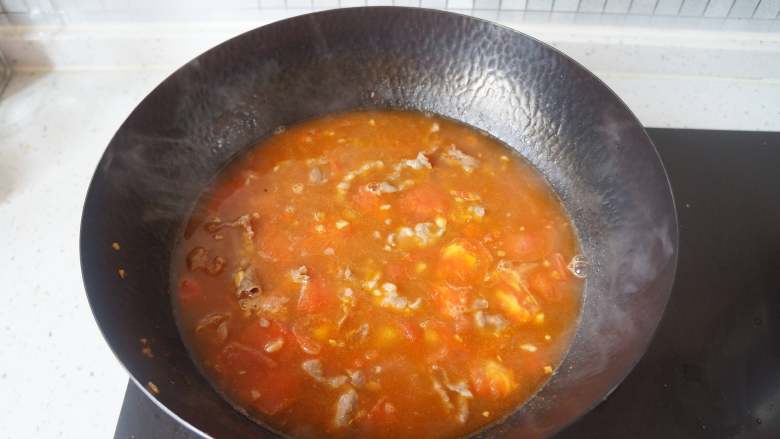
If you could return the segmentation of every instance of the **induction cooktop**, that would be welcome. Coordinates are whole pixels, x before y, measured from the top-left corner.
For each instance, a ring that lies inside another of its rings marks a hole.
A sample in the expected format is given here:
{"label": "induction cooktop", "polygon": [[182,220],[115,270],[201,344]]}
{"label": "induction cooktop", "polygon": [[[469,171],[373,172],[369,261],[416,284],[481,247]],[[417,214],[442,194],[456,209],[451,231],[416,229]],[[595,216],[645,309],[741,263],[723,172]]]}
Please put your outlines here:
{"label": "induction cooktop", "polygon": [[[676,280],[666,312],[648,352],[626,379],[607,399],[558,435],[555,439],[692,438],[780,438],[780,133],[715,131],[666,129],[648,129],[670,176],[679,218],[680,250]],[[134,384],[129,382],[114,438],[187,439],[196,437],[150,401]]]}

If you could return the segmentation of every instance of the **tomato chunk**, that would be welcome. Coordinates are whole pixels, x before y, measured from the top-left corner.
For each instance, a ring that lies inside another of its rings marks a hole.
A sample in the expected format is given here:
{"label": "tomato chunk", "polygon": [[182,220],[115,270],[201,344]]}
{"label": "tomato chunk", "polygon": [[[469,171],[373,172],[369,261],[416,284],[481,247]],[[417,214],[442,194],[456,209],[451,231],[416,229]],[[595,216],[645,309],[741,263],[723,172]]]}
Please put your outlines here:
{"label": "tomato chunk", "polygon": [[384,396],[379,399],[369,411],[367,417],[368,423],[372,426],[384,426],[398,422],[398,416],[396,407],[389,400],[388,396]]}
{"label": "tomato chunk", "polygon": [[406,340],[410,342],[414,342],[419,339],[420,331],[419,327],[407,321],[398,321],[397,324],[401,332],[401,334]]}
{"label": "tomato chunk", "polygon": [[378,211],[379,207],[382,203],[382,201],[379,195],[368,190],[365,186],[361,186],[352,197],[352,200],[356,208],[363,213],[374,212]]}
{"label": "tomato chunk", "polygon": [[500,307],[509,317],[518,322],[523,323],[530,321],[532,317],[531,311],[527,307],[523,306],[515,295],[504,290],[497,290],[495,293],[496,298]]}
{"label": "tomato chunk", "polygon": [[504,398],[514,391],[517,386],[513,371],[512,370],[492,360],[487,360],[472,370],[471,379],[473,385],[476,393],[481,396],[497,399]]}
{"label": "tomato chunk", "polygon": [[530,275],[529,284],[531,291],[543,299],[549,301],[555,302],[560,300],[561,296],[560,292],[548,274],[544,270],[540,270]]}
{"label": "tomato chunk", "polygon": [[438,320],[430,319],[422,322],[420,325],[422,329],[422,336],[428,354],[425,359],[429,364],[438,363],[458,364],[464,361],[469,357],[469,353],[462,343],[456,341],[455,334],[452,328],[443,322]]}
{"label": "tomato chunk", "polygon": [[403,280],[406,276],[405,277],[406,270],[402,262],[390,262],[385,265],[384,270],[384,276],[388,281],[396,283]]}
{"label": "tomato chunk", "polygon": [[267,415],[273,415],[283,410],[288,407],[296,400],[299,393],[300,393],[301,381],[297,371],[281,369],[275,369],[274,371],[265,375],[258,377],[253,388],[258,393],[254,394],[250,393],[250,397],[259,396],[251,404],[254,408]]}
{"label": "tomato chunk", "polygon": [[497,286],[494,292],[500,308],[511,318],[517,322],[524,323],[529,321],[539,312],[540,308],[539,304],[536,298],[529,290],[527,277],[529,271],[540,265],[536,263],[527,263],[516,265],[506,264],[500,267],[493,273],[493,277],[497,280]]}
{"label": "tomato chunk", "polygon": [[438,345],[449,341],[453,335],[451,330],[443,322],[436,320],[427,320],[421,323],[421,327],[423,328],[423,337],[425,342],[430,345]]}
{"label": "tomato chunk", "polygon": [[490,254],[481,243],[460,238],[454,240],[445,246],[441,252],[437,268],[438,274],[441,278],[454,285],[468,285],[482,280],[492,259]]}
{"label": "tomato chunk", "polygon": [[550,239],[547,229],[542,229],[534,231],[523,231],[506,237],[504,241],[507,254],[512,258],[524,261],[538,260],[544,258],[550,251]]}
{"label": "tomato chunk", "polygon": [[449,205],[449,200],[445,192],[432,184],[420,185],[403,192],[399,199],[398,204],[400,211],[409,218],[415,221],[419,221],[430,220],[438,214],[446,212]]}
{"label": "tomato chunk", "polygon": [[230,342],[219,354],[215,367],[221,381],[227,384],[228,388],[237,390],[239,398],[247,403],[252,407],[268,415],[273,415],[284,409],[294,402],[299,392],[300,380],[297,372],[278,367],[278,363],[259,350],[249,347],[237,342]]}
{"label": "tomato chunk", "polygon": [[466,290],[457,290],[445,285],[434,285],[432,289],[432,294],[434,299],[440,310],[441,314],[454,319],[459,317],[467,311],[470,296]]}
{"label": "tomato chunk", "polygon": [[402,340],[402,336],[400,327],[393,325],[383,325],[374,330],[373,345],[380,349],[388,349],[396,347]]}
{"label": "tomato chunk", "polygon": [[316,276],[312,276],[307,286],[302,288],[297,305],[297,311],[310,314],[323,312],[325,310],[335,302],[335,297],[327,286],[322,278]]}

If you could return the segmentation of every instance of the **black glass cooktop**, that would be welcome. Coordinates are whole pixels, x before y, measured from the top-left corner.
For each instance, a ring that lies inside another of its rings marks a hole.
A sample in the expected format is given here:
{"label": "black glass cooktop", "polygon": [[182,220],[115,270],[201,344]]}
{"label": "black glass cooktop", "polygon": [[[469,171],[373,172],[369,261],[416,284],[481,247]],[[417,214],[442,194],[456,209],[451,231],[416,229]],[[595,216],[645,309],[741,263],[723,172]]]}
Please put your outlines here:
{"label": "black glass cooktop", "polygon": [[[562,439],[685,438],[780,438],[780,133],[763,133],[662,129],[648,129],[670,176],[678,210],[680,230],[680,258],[675,285],[663,320],[648,352],[624,382],[604,402],[556,437]],[[195,438],[152,403],[131,382],[128,386],[114,438]]]}

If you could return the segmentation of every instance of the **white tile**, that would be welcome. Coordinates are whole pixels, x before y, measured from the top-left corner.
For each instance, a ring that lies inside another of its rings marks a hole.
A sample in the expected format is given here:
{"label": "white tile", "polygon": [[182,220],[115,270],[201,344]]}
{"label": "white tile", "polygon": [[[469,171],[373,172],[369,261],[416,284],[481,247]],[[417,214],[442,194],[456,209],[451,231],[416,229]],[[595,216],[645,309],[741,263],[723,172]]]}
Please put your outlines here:
{"label": "white tile", "polygon": [[732,6],[735,0],[711,0],[704,14],[705,17],[726,17],[731,9]]}
{"label": "white tile", "polygon": [[[577,14],[573,12],[553,12],[550,17],[550,22],[560,24],[569,24],[574,23]],[[556,7],[558,2],[556,1]]]}
{"label": "white tile", "polygon": [[605,0],[581,0],[579,8],[579,12],[596,13],[603,12],[605,5]]}
{"label": "white tile", "polygon": [[526,0],[502,0],[501,5],[501,10],[526,10]]}
{"label": "white tile", "polygon": [[780,0],[761,0],[758,9],[757,9],[754,17],[762,19],[775,19],[780,11]]}
{"label": "white tile", "polygon": [[475,9],[472,15],[475,17],[480,18],[485,20],[496,21],[499,19],[499,10],[488,10],[490,9],[481,10]]}
{"label": "white tile", "polygon": [[442,9],[445,8],[446,4],[446,0],[421,0],[421,7],[428,8]]}
{"label": "white tile", "polygon": [[632,14],[643,15],[650,15],[653,11],[658,0],[634,0],[634,1],[629,12]]}
{"label": "white tile", "polygon": [[529,24],[546,24],[550,22],[551,12],[547,11],[524,11],[523,14],[523,22]]}
{"label": "white tile", "polygon": [[474,8],[481,10],[499,10],[500,0],[474,0]]}
{"label": "white tile", "polygon": [[685,16],[697,17],[702,16],[707,5],[708,0],[683,0],[683,4],[680,10],[680,15]]}
{"label": "white tile", "polygon": [[392,0],[367,0],[367,6],[391,6],[393,5]]}
{"label": "white tile", "polygon": [[655,15],[662,15],[677,16],[681,6],[682,6],[682,0],[659,0],[655,9]]}
{"label": "white tile", "polygon": [[259,7],[262,9],[286,9],[286,0],[259,0]]}
{"label": "white tile", "polygon": [[339,8],[339,0],[313,0],[313,7],[318,10]]}
{"label": "white tile", "polygon": [[602,20],[605,15],[598,13],[576,13],[574,23],[578,25],[592,26],[597,25],[601,25]]}
{"label": "white tile", "polygon": [[341,7],[355,7],[366,6],[366,0],[341,0]]}
{"label": "white tile", "polygon": [[631,0],[606,0],[605,11],[606,13],[621,14],[628,13],[631,2]]}
{"label": "white tile", "polygon": [[503,24],[510,25],[519,23],[523,22],[525,11],[499,11],[499,22]]}
{"label": "white tile", "polygon": [[579,0],[555,0],[553,8],[554,11],[563,12],[575,12],[579,3]]}
{"label": "white tile", "polygon": [[419,7],[420,5],[420,1],[418,0],[393,0],[393,2],[394,6],[413,7]]}
{"label": "white tile", "polygon": [[753,16],[754,11],[756,11],[759,4],[760,0],[737,0],[728,17],[735,18],[749,18]]}
{"label": "white tile", "polygon": [[553,2],[552,0],[527,0],[526,10],[531,11],[552,11]]}
{"label": "white tile", "polygon": [[312,6],[312,0],[287,0],[287,8],[292,9],[310,9]]}
{"label": "white tile", "polygon": [[[177,0],[171,3],[165,3],[165,8],[174,9],[178,9],[189,8],[205,10],[232,10],[253,9],[257,9],[259,4],[257,0],[221,0],[218,2],[211,0]],[[161,7],[160,9],[165,9]]]}
{"label": "white tile", "polygon": [[472,9],[474,4],[474,0],[447,0],[447,9]]}

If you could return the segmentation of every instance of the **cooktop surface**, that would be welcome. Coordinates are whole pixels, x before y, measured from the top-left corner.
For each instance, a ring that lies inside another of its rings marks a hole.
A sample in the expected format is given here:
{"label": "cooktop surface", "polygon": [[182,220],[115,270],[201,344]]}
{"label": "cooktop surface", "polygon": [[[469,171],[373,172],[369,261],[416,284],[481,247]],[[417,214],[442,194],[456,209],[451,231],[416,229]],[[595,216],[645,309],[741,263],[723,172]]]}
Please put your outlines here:
{"label": "cooktop surface", "polygon": [[[676,200],[680,230],[680,252],[676,280],[666,312],[648,352],[626,379],[606,400],[558,435],[556,439],[679,438],[779,438],[780,431],[780,133],[735,132],[667,129],[648,129],[669,174]],[[161,410],[129,382],[114,438],[196,438]]]}

